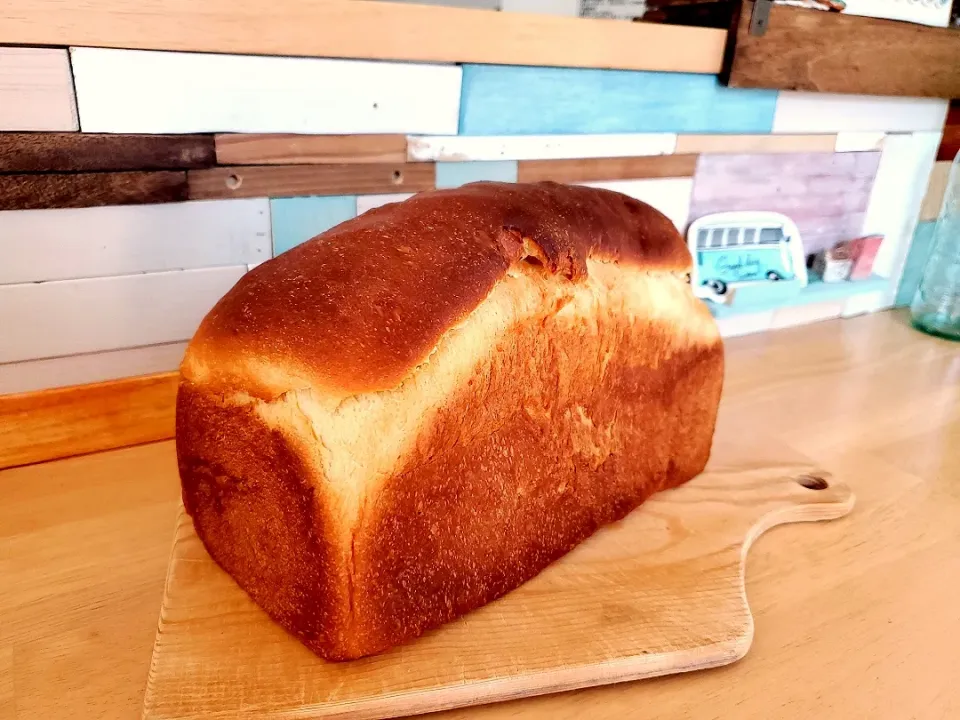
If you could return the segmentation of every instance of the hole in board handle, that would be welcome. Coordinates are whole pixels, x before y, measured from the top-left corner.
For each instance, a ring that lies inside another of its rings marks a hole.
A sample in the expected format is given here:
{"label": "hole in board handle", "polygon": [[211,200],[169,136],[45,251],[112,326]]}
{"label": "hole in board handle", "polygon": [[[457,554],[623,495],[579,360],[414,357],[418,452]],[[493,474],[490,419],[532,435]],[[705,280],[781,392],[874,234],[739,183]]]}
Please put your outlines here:
{"label": "hole in board handle", "polygon": [[402,184],[403,180],[403,174],[400,170],[395,170],[392,174],[392,180],[393,184],[397,185]]}
{"label": "hole in board handle", "polygon": [[796,482],[807,489],[814,490],[824,490],[828,488],[829,484],[826,478],[818,474],[805,474],[796,478]]}
{"label": "hole in board handle", "polygon": [[242,177],[236,174],[230,174],[225,180],[226,187],[231,190],[236,190],[241,186],[242,182]]}

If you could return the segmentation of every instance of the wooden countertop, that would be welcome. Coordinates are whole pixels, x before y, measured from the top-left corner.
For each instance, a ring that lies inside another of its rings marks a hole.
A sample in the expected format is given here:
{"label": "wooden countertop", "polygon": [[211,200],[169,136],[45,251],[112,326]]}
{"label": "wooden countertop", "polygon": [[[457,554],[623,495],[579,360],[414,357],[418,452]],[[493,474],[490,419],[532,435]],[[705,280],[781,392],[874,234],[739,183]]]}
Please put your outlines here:
{"label": "wooden countertop", "polygon": [[[748,596],[757,621],[754,645],[745,660],[722,669],[439,714],[435,718],[734,718],[750,720],[828,718],[960,718],[960,643],[960,346],[921,335],[909,327],[901,313],[887,313],[730,340],[723,412],[734,414],[744,431],[774,432],[845,479],[858,495],[858,506],[850,517],[817,529],[786,527],[774,530],[751,550],[747,574]],[[172,443],[166,442],[0,472],[0,718],[137,718],[153,644],[177,504],[178,484]]]}

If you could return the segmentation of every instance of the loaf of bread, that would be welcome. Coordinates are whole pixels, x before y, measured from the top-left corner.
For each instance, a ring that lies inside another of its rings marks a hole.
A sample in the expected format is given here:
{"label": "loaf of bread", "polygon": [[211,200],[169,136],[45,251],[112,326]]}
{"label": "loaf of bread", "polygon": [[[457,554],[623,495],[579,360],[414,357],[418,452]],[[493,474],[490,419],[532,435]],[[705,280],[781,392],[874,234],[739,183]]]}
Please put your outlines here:
{"label": "loaf of bread", "polygon": [[490,602],[522,584],[606,524],[623,517],[653,493],[686,481],[701,472],[709,456],[722,384],[723,349],[716,325],[689,285],[691,258],[681,236],[666,216],[641,202],[611,191],[554,184],[475,183],[458,189],[429,192],[367,212],[253,269],[209,312],[186,351],[177,403],[177,449],[184,504],[212,558],[273,618],[324,659],[347,660],[382,651]]}

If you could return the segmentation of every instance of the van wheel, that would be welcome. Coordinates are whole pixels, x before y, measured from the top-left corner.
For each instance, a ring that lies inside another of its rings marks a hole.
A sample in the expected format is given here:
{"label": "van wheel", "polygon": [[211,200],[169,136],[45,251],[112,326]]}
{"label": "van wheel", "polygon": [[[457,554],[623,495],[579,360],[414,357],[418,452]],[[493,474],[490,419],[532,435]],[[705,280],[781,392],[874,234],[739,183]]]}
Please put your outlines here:
{"label": "van wheel", "polygon": [[768,280],[774,281],[778,281],[782,279],[781,275],[775,271],[770,270],[772,271],[768,271],[766,276]]}
{"label": "van wheel", "polygon": [[724,295],[727,291],[727,284],[723,281],[714,279],[706,282],[706,285],[714,291],[718,295]]}

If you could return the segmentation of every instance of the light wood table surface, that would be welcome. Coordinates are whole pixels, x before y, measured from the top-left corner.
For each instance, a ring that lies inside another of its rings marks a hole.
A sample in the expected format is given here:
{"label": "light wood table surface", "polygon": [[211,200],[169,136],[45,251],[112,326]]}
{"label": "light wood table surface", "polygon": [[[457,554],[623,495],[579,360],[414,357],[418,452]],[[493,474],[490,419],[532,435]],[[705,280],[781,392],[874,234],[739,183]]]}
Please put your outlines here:
{"label": "light wood table surface", "polygon": [[[773,433],[844,478],[858,494],[858,504],[851,516],[816,529],[788,526],[771,531],[751,549],[747,573],[747,592],[757,622],[754,646],[742,662],[717,670],[555,695],[435,715],[436,719],[581,718],[807,720],[811,718],[917,720],[960,719],[960,345],[929,338],[909,328],[902,313],[886,313],[730,340],[723,412],[734,414],[743,432]],[[139,715],[177,510],[178,483],[172,443],[167,442],[0,472],[0,718],[133,718]]]}

